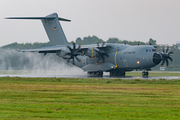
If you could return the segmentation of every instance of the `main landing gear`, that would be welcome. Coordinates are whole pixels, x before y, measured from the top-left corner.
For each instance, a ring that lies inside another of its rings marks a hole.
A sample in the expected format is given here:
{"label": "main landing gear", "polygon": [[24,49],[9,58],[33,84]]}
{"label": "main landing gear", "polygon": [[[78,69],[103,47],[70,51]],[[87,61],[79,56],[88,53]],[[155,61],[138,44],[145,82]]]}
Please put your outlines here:
{"label": "main landing gear", "polygon": [[101,77],[103,76],[103,72],[101,71],[97,71],[95,72],[88,72],[89,77],[90,76],[94,76]]}
{"label": "main landing gear", "polygon": [[125,71],[110,71],[110,77],[123,76],[124,78],[125,74]]}
{"label": "main landing gear", "polygon": [[142,73],[143,78],[144,77],[148,77],[149,73],[147,70],[144,70]]}

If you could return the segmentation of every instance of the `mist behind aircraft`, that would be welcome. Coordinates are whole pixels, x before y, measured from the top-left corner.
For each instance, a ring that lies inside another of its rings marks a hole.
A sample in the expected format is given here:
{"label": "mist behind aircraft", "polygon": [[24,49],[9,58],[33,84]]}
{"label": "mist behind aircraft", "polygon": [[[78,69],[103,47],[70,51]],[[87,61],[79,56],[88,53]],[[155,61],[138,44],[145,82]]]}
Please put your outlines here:
{"label": "mist behind aircraft", "polygon": [[68,64],[60,58],[58,57],[54,54],[47,54],[45,57],[43,54],[35,53],[23,53],[13,49],[0,49],[0,70],[7,70],[11,71],[16,70],[21,70],[25,72],[23,73],[31,72],[28,74],[39,74],[64,75],[81,75],[85,74],[82,70],[70,64]]}

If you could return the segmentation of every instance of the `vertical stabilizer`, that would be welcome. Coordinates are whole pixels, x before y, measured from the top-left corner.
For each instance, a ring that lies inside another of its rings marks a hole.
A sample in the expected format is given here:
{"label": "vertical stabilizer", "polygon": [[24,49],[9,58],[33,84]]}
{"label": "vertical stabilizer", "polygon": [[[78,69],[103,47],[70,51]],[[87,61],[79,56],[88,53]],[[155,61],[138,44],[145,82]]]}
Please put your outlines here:
{"label": "vertical stabilizer", "polygon": [[66,21],[70,22],[70,20],[62,18],[59,18],[57,14],[58,13],[55,13],[51,14],[45,17],[9,17],[5,19],[26,19],[37,20],[41,20],[45,29],[46,32],[50,41],[51,45],[64,45],[68,44],[67,40],[64,33],[59,21],[59,20],[62,21]]}
{"label": "vertical stabilizer", "polygon": [[59,18],[58,17],[57,13],[52,13],[54,14],[51,14],[45,17],[50,18],[56,18],[54,19],[41,19],[42,22],[48,37],[50,41],[51,45],[63,45],[68,44],[66,37],[61,26],[59,20],[61,19]]}

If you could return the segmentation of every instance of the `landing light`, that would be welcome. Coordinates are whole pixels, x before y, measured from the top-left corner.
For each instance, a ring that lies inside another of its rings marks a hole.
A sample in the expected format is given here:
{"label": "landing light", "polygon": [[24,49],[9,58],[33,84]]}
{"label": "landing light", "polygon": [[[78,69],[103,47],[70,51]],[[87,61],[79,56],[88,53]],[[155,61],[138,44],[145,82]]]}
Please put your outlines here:
{"label": "landing light", "polygon": [[138,62],[137,60],[137,64],[140,64],[139,60]]}

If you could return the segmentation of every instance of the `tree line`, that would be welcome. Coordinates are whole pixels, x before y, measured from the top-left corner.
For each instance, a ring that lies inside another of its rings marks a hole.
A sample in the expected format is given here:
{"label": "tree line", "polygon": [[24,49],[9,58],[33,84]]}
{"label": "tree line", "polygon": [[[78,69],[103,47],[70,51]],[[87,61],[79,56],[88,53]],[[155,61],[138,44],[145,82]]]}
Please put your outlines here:
{"label": "tree line", "polygon": [[[115,43],[122,44],[137,45],[145,45],[150,44],[155,45],[156,44],[156,40],[153,40],[151,37],[148,42],[135,41],[121,40],[117,38],[110,38],[105,42],[110,43]],[[79,36],[76,40],[76,43],[79,44],[83,45],[90,44],[96,44],[98,42],[102,42],[104,41],[96,36],[87,36],[89,37],[84,37],[82,40]]]}
{"label": "tree line", "polygon": [[[50,42],[42,43],[34,42],[36,43],[20,43],[22,44],[16,42],[6,45],[2,46],[1,48],[19,49],[32,49],[44,47],[51,46]],[[148,45],[150,42],[153,46],[154,45],[156,44],[156,40],[153,40],[151,37],[148,42],[135,41],[121,40],[117,38],[110,38],[105,42],[110,43],[124,44],[135,45]],[[105,41],[101,39],[96,36],[87,36],[89,37],[85,37],[82,39],[79,37],[74,41],[78,44],[84,45],[91,44],[97,44],[97,42],[103,43],[101,42]],[[70,43],[71,45],[71,42]]]}

